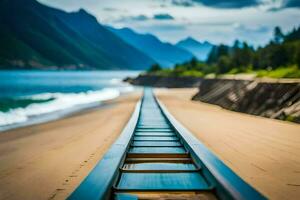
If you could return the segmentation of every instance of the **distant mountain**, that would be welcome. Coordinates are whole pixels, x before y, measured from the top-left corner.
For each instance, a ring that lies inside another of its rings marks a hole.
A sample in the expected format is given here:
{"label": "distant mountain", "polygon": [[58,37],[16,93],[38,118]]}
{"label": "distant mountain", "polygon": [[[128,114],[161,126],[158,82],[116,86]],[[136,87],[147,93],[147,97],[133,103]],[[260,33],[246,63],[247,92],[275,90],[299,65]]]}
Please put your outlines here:
{"label": "distant mountain", "polygon": [[77,12],[68,13],[57,9],[51,8],[41,4],[35,0],[0,0],[0,65],[3,68],[32,68],[47,69],[51,68],[68,69],[145,69],[155,62],[155,61],[140,51],[128,44],[99,24],[95,17],[91,15],[82,9]]}
{"label": "distant mountain", "polygon": [[207,58],[214,45],[206,41],[202,43],[201,43],[194,39],[190,37],[187,38],[178,42],[176,45],[177,46],[184,49],[189,51],[195,55],[199,60],[205,61]]}
{"label": "distant mountain", "polygon": [[128,28],[117,29],[110,27],[106,27],[129,44],[135,47],[146,54],[157,62],[164,67],[171,67],[176,64],[191,60],[194,56],[193,54],[185,50],[175,46],[169,43],[165,43],[161,41],[153,35],[149,34],[139,34]]}

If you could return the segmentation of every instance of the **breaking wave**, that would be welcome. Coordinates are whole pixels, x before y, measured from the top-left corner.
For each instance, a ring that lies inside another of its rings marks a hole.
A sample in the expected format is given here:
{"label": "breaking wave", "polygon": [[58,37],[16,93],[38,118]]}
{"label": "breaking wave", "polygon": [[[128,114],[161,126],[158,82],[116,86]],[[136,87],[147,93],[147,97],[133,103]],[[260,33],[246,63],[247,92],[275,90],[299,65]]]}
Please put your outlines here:
{"label": "breaking wave", "polygon": [[23,101],[30,102],[23,106],[19,107],[13,107],[5,111],[0,111],[0,127],[18,123],[24,123],[32,117],[64,110],[67,109],[71,109],[83,105],[101,103],[102,101],[109,100],[116,98],[122,93],[131,92],[133,88],[129,86],[128,87],[118,88],[108,88],[100,90],[95,91],[91,91],[76,93],[45,93],[24,97],[14,101]]}

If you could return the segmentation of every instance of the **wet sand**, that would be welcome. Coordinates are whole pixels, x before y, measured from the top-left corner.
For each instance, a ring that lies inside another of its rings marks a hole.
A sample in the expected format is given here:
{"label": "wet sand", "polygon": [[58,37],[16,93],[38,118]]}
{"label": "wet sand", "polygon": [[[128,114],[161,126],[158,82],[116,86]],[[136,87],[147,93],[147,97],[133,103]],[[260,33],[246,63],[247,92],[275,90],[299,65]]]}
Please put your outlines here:
{"label": "wet sand", "polygon": [[157,89],[156,93],[167,108],[174,116],[227,165],[247,182],[253,186],[263,194],[271,199],[299,199],[300,195],[300,125],[292,123],[233,112],[221,108],[217,106],[189,100],[197,91],[197,89],[173,89],[169,90],[161,89]]}
{"label": "wet sand", "polygon": [[4,132],[0,134],[0,199],[26,200],[37,199],[65,199],[79,184],[95,165],[102,157],[119,135],[129,119],[140,96],[140,93],[122,97],[112,101],[97,109],[82,112],[61,120]]}

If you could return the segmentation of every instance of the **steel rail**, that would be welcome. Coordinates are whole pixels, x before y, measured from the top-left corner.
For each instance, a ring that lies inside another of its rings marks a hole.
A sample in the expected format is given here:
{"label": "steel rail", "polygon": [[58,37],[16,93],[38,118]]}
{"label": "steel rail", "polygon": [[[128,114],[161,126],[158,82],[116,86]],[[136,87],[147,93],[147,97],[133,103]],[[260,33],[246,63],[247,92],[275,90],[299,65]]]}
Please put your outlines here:
{"label": "steel rail", "polygon": [[119,137],[104,156],[101,161],[97,163],[97,164],[89,174],[76,189],[67,199],[72,200],[100,200],[109,199],[110,197],[111,190],[115,180],[119,173],[119,169],[120,165],[123,161],[131,139],[134,132],[133,132],[136,126],[140,112],[141,104],[140,100],[135,107],[135,109],[129,121]]}
{"label": "steel rail", "polygon": [[154,193],[161,194],[198,194],[207,195],[208,199],[231,199],[260,200],[266,198],[239,177],[210,151],[172,116],[163,104],[155,97],[150,89],[145,89],[142,100],[136,106],[131,118],[126,126],[120,136],[103,158],[77,188],[68,198],[70,200],[80,200],[84,199],[93,200],[112,199],[125,200],[138,199],[140,194],[149,195]]}
{"label": "steel rail", "polygon": [[264,196],[247,183],[240,177],[236,174],[228,167],[201,142],[191,133],[182,125],[176,120],[163,104],[163,103],[156,98],[156,102],[157,101],[163,113],[173,126],[179,134],[187,148],[190,152],[197,162],[201,163],[204,168],[206,168],[209,173],[208,176],[211,179],[215,179],[216,189],[217,196],[221,199],[232,199],[255,200],[262,200],[267,198]]}

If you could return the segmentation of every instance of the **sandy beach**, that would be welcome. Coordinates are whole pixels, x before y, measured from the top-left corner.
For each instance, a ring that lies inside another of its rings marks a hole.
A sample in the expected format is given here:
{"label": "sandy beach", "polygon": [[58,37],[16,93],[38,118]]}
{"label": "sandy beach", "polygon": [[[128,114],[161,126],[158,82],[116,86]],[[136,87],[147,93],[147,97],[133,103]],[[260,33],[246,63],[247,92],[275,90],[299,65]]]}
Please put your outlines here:
{"label": "sandy beach", "polygon": [[[0,199],[65,199],[78,185],[102,157],[119,135],[126,124],[141,93],[125,96],[109,102],[100,108],[82,112],[63,119],[47,123],[4,132],[0,134]],[[157,89],[156,94],[174,116],[227,165],[247,182],[253,186],[270,199],[297,199],[300,195],[300,125],[296,124],[228,111],[216,106],[190,100],[191,96],[196,93],[197,89]]]}
{"label": "sandy beach", "polygon": [[161,101],[166,105],[168,109],[174,116],[227,165],[247,182],[253,186],[263,194],[271,199],[299,199],[300,195],[300,125],[292,123],[233,112],[221,108],[217,106],[189,100],[198,91],[195,89],[174,89],[170,90],[160,89],[155,91]]}
{"label": "sandy beach", "polygon": [[24,200],[39,199],[64,199],[71,193],[102,157],[119,135],[133,112],[136,103],[139,99],[140,93],[130,95],[121,97],[115,100],[108,102],[103,106],[97,109],[82,112],[67,118],[43,124],[18,129],[0,133],[0,199]]}

